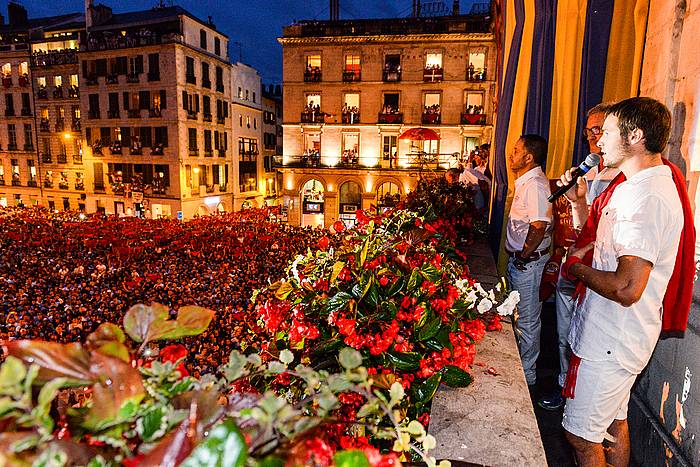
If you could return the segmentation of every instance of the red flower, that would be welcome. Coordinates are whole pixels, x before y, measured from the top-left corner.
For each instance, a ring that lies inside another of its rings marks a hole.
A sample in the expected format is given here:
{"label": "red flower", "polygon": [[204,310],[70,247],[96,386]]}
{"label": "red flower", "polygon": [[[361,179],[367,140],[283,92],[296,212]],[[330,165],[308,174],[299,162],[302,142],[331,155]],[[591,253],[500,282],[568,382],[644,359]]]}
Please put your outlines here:
{"label": "red flower", "polygon": [[340,334],[347,336],[354,334],[355,332],[356,321],[352,319],[341,318],[337,320],[337,324]]}
{"label": "red flower", "polygon": [[430,414],[429,412],[425,412],[425,413],[417,417],[417,420],[427,429],[430,422]]}
{"label": "red flower", "polygon": [[183,346],[179,344],[168,346],[160,350],[159,355],[161,361],[174,363],[181,359],[185,358],[187,355],[187,349]]}
{"label": "red flower", "polygon": [[319,438],[314,438],[306,441],[305,445],[307,452],[306,465],[322,466],[328,466],[332,465],[333,459],[333,451],[326,441]]}
{"label": "red flower", "polygon": [[342,233],[345,229],[345,224],[340,220],[335,221],[332,226],[334,231],[337,233]]}
{"label": "red flower", "polygon": [[139,455],[122,460],[122,465],[125,467],[138,467],[141,463],[145,457],[145,455],[141,454],[137,454]]}
{"label": "red flower", "polygon": [[440,268],[441,270],[441,257],[439,253],[437,253],[431,261],[430,263],[436,268],[439,270]]}
{"label": "red flower", "polygon": [[390,281],[388,277],[386,276],[381,276],[379,280],[380,285],[382,286],[386,286],[388,285]]}
{"label": "red flower", "polygon": [[436,291],[437,290],[436,286],[433,282],[429,281],[424,281],[421,286],[422,290],[426,292],[429,295],[433,295]]}
{"label": "red flower", "polygon": [[328,237],[324,236],[318,241],[318,245],[320,249],[325,250],[327,249],[330,243],[330,239]]}

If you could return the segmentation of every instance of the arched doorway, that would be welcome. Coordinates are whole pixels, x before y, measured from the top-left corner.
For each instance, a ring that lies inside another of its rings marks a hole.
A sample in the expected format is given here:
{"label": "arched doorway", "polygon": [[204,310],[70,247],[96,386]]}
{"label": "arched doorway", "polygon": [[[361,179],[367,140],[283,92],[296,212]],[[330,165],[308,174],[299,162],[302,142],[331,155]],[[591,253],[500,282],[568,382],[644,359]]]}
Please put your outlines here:
{"label": "arched doorway", "polygon": [[390,182],[385,182],[378,186],[376,194],[376,204],[377,208],[380,212],[386,208],[393,208],[398,204],[401,198],[400,188],[396,183]]}
{"label": "arched doorway", "polygon": [[197,215],[201,217],[209,215],[209,211],[207,207],[203,205],[198,206]]}
{"label": "arched doorway", "polygon": [[219,203],[217,206],[217,212],[221,213],[225,213],[226,211],[226,209],[223,203]]}
{"label": "arched doorway", "polygon": [[362,205],[362,190],[361,185],[353,181],[347,181],[340,186],[339,193],[339,219],[349,228],[354,226],[356,221],[356,211],[361,209]]}
{"label": "arched doorway", "polygon": [[301,193],[302,216],[301,223],[302,226],[324,226],[324,193],[325,191],[322,183],[314,178],[306,182],[302,188]]}

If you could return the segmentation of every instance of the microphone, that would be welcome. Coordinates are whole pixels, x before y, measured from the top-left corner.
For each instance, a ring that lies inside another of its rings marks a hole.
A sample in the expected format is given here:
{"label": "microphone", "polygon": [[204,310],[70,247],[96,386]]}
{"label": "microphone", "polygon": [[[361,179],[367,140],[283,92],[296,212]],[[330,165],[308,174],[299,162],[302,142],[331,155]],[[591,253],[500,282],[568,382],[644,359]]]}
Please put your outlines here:
{"label": "microphone", "polygon": [[572,180],[567,184],[558,188],[548,197],[548,201],[552,203],[566,192],[577,183],[577,179],[586,174],[591,169],[599,164],[600,160],[600,156],[594,153],[590,153],[582,163],[571,172]]}

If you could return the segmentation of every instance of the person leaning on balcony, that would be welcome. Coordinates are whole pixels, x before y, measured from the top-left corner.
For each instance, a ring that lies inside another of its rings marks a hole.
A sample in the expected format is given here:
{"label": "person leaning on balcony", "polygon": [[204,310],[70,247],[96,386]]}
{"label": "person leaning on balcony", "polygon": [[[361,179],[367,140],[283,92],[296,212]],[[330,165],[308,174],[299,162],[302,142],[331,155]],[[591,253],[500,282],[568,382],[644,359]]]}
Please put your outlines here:
{"label": "person leaning on balcony", "polygon": [[[589,152],[601,155],[601,163],[589,171],[585,176],[586,183],[580,183],[576,191],[567,194],[567,198],[572,204],[584,198],[588,207],[610,183],[619,172],[618,168],[605,166],[603,157],[597,144],[602,135],[602,128],[606,113],[612,105],[601,103],[590,109],[587,114],[586,126],[583,131],[583,135],[587,142]],[[545,410],[560,410],[565,403],[562,392],[569,364],[569,347],[567,339],[571,318],[575,304],[573,296],[575,288],[575,283],[563,277],[560,270],[556,285],[555,298],[559,349],[560,371],[558,381],[558,387],[551,393],[544,396],[538,401],[538,405]],[[574,229],[579,232],[583,224],[577,216],[574,220]]]}
{"label": "person leaning on balcony", "polygon": [[[692,294],[695,234],[685,178],[680,170],[661,156],[670,135],[671,113],[663,104],[650,98],[638,97],[625,100],[611,106],[606,115],[598,145],[605,156],[605,167],[617,167],[622,172],[594,202],[588,212],[584,199],[576,197],[573,216],[582,215],[586,223],[561,270],[564,276],[581,282],[587,289],[573,313],[568,338],[572,353],[564,388],[566,400],[562,425],[581,466],[627,466],[629,462],[629,434],[627,412],[631,389],[637,376],[647,365],[662,331],[681,333],[686,329]],[[570,169],[561,178],[561,185],[571,181]]]}
{"label": "person leaning on balcony", "polygon": [[519,317],[516,322],[519,352],[528,385],[533,389],[536,382],[536,362],[540,349],[540,335],[541,325],[540,316],[542,305],[539,298],[540,283],[544,267],[550,257],[549,250],[551,244],[552,208],[547,199],[550,194],[549,182],[542,169],[547,156],[547,141],[539,135],[522,135],[509,156],[510,167],[516,176],[514,197],[507,221],[505,249],[509,256],[506,276],[510,287],[520,293]]}

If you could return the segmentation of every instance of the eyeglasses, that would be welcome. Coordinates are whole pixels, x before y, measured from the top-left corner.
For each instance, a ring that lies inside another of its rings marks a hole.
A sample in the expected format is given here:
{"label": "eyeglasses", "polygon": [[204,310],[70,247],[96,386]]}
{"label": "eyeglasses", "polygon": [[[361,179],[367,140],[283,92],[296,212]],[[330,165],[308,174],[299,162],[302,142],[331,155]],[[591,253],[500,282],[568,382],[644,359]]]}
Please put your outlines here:
{"label": "eyeglasses", "polygon": [[601,134],[603,129],[599,126],[594,126],[590,128],[584,128],[583,131],[583,135],[585,138],[589,138],[591,136],[597,136]]}

